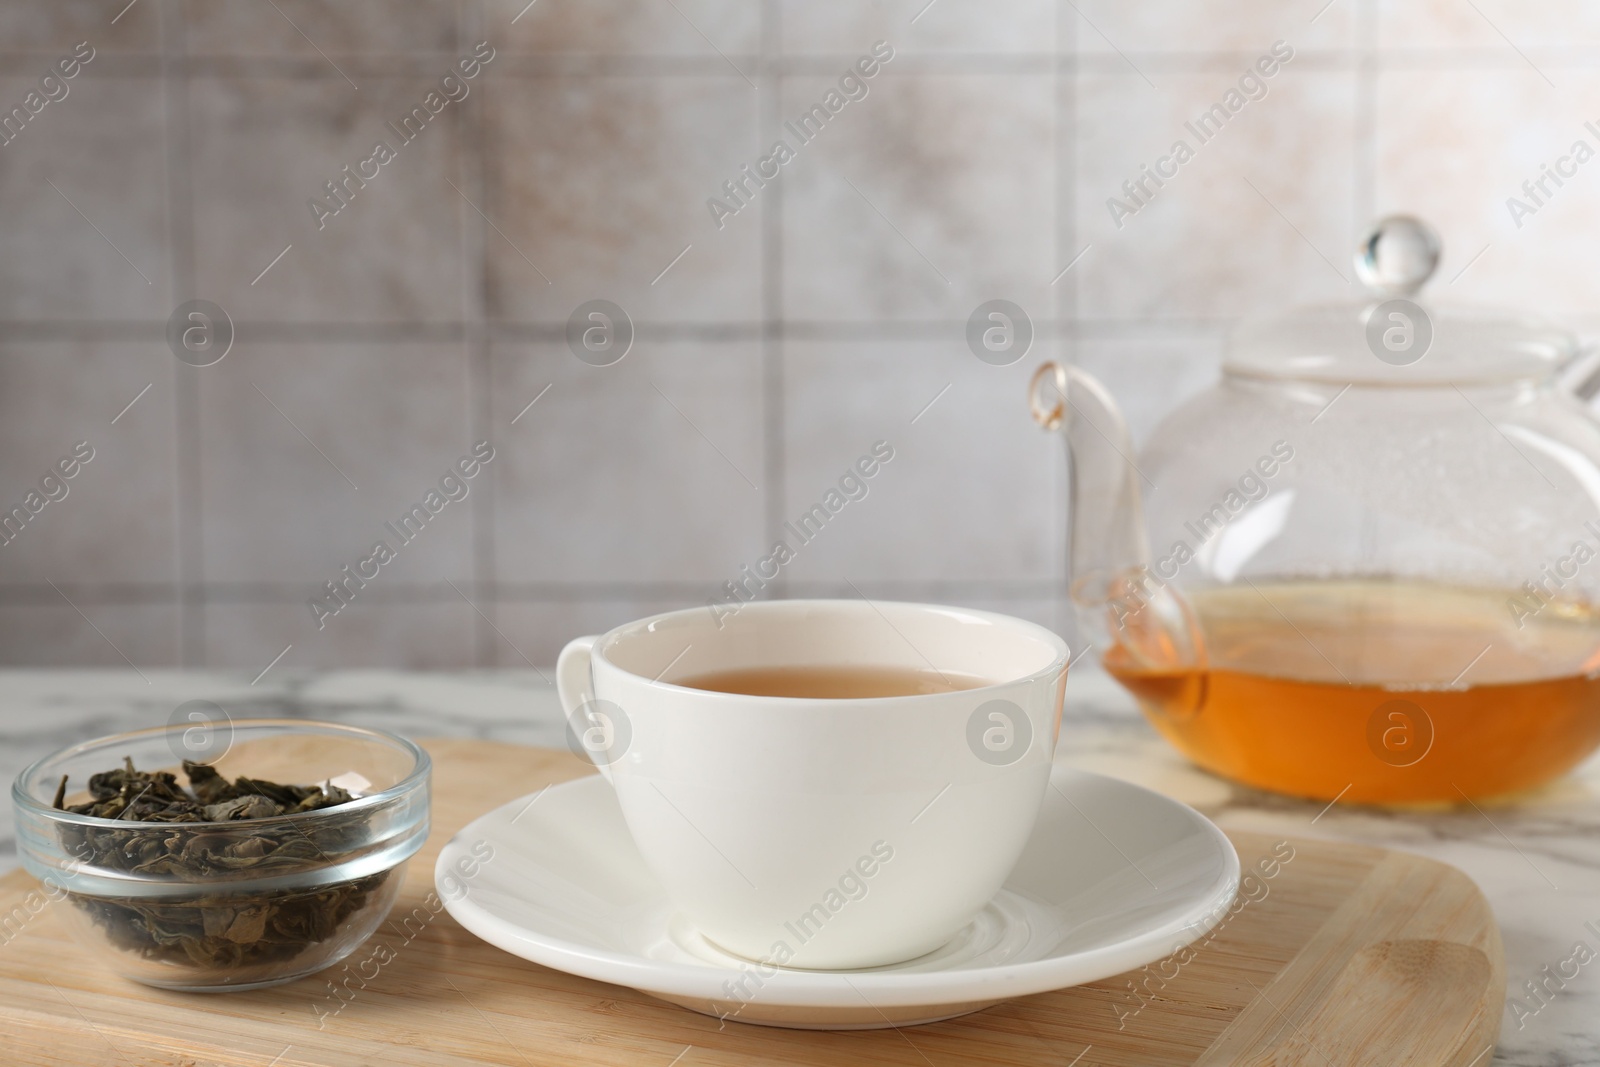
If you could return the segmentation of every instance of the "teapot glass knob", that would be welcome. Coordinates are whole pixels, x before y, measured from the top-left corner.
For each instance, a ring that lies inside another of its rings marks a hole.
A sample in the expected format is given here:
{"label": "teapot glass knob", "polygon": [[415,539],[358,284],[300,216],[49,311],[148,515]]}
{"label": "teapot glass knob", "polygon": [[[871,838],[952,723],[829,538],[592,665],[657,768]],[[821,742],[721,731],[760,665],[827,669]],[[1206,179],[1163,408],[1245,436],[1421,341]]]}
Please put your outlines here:
{"label": "teapot glass knob", "polygon": [[1424,222],[1412,216],[1396,215],[1384,218],[1377,222],[1357,249],[1354,259],[1356,273],[1363,283],[1376,293],[1392,296],[1407,296],[1417,291],[1432,275],[1437,266],[1441,251],[1440,241],[1434,230]]}

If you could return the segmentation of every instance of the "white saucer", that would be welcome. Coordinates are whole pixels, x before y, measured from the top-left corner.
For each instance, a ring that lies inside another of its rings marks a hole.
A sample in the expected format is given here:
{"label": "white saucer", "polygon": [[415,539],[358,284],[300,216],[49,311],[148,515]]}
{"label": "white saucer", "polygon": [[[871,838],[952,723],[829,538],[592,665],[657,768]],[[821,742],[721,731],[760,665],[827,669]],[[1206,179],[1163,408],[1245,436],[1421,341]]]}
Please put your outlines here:
{"label": "white saucer", "polygon": [[810,971],[755,966],[708,943],[675,912],[633,845],[611,788],[598,775],[568,782],[503,806],[475,820],[445,845],[435,869],[436,886],[451,915],[469,931],[509,953],[561,971],[629,987],[705,1014],[766,1025],[827,1029],[878,1028],[944,1020],[1015,997],[1100,980],[1155,961],[1202,937],[1224,914],[1239,886],[1237,852],[1216,825],[1185,805],[1119,780],[1056,767],[1033,835],[1005,887],[964,930],[940,950],[904,963],[864,970]]}

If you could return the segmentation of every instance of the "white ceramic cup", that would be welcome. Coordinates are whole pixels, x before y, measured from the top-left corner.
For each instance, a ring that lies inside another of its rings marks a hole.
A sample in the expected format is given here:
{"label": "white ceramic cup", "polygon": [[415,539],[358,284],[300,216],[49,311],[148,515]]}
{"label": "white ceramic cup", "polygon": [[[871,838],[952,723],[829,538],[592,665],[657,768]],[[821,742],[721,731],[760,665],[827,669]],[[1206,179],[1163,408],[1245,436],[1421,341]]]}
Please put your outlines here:
{"label": "white ceramic cup", "polygon": [[[669,612],[569,643],[559,657],[556,681],[574,741],[611,781],[631,834],[644,860],[684,915],[711,943],[767,965],[830,969],[877,966],[918,957],[951,940],[999,889],[1019,857],[1040,808],[1058,733],[1068,656],[1066,643],[1045,628],[1007,616],[965,609],[889,602],[811,600],[761,602]],[[886,667],[974,676],[989,682],[977,688],[892,697],[831,699],[755,696],[688,688],[674,682],[728,670],[784,666]]]}

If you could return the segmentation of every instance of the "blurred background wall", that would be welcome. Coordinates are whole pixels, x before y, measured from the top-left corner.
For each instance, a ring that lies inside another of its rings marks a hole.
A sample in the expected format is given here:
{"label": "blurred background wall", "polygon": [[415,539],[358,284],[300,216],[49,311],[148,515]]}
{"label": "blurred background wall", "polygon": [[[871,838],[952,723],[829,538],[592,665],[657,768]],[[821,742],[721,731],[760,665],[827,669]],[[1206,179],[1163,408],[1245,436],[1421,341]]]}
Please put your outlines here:
{"label": "blurred background wall", "polygon": [[[0,661],[25,665],[470,667],[549,664],[565,639],[651,612],[720,598],[783,537],[795,551],[761,595],[867,595],[987,606],[1071,630],[1063,599],[1064,459],[1027,418],[1023,386],[1040,358],[1072,358],[1108,380],[1138,434],[1213,377],[1226,327],[1250,308],[1345,295],[1352,247],[1372,217],[1406,209],[1432,220],[1446,243],[1434,295],[1534,307],[1592,328],[1600,162],[1579,169],[1530,216],[1513,219],[1506,203],[1600,118],[1600,8],[1573,2],[1312,0],[857,0],[535,0],[14,0],[0,8],[0,112],[13,115],[0,151],[0,504],[30,514],[0,549]],[[969,314],[994,297],[1022,306],[1037,333],[1028,356],[1007,367],[980,361],[964,336]],[[611,300],[633,321],[632,349],[608,367],[575,356],[566,322],[589,300]],[[224,309],[235,337],[219,363],[176,359],[167,323],[195,299]],[[807,544],[785,531],[882,440],[894,453]],[[1183,126],[1224,98],[1278,41],[1293,52],[1204,145]],[[1160,188],[1123,191],[1183,137],[1196,150]],[[793,153],[765,185],[724,192],[782,138]],[[348,568],[370,574],[335,615],[311,606]],[[494,451],[486,465],[425,498],[479,440]],[[837,112],[805,143],[785,126],[820,104]],[[893,58],[827,97],[877,41]],[[82,441],[94,452],[70,480],[41,481]],[[420,503],[429,521],[409,542],[387,528]],[[1114,220],[1108,197],[1138,209]]]}

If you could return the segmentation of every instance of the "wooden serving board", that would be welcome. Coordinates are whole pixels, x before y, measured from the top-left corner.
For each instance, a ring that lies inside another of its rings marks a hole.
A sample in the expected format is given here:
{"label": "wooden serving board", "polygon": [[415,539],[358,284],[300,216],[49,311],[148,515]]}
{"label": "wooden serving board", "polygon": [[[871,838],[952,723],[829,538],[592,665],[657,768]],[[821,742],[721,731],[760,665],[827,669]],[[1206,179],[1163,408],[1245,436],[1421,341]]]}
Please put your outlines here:
{"label": "wooden serving board", "polygon": [[[331,1002],[325,976],[255,992],[203,995],[155,991],[102,973],[93,954],[75,945],[55,903],[0,931],[0,1063],[10,1067],[363,1067],[367,1065],[697,1067],[743,1064],[843,1065],[1123,1067],[1257,1065],[1486,1067],[1501,1019],[1505,974],[1500,939],[1485,899],[1462,872],[1431,860],[1370,847],[1291,838],[1295,858],[1254,883],[1252,897],[1190,962],[1149,968],[1087,986],[1030,996],[948,1022],[896,1030],[816,1033],[721,1022],[622,988],[555,972],[479,942],[442,911],[408,941],[387,925],[374,937],[394,942],[393,959],[335,1016],[318,1020]],[[545,785],[591,772],[568,752],[452,739],[427,744],[435,762],[433,834],[409,869],[398,913],[427,905],[434,859],[442,843],[478,814]],[[20,871],[0,880],[0,921],[28,903],[39,884]],[[1276,838],[1231,834],[1247,872],[1272,852]]]}

